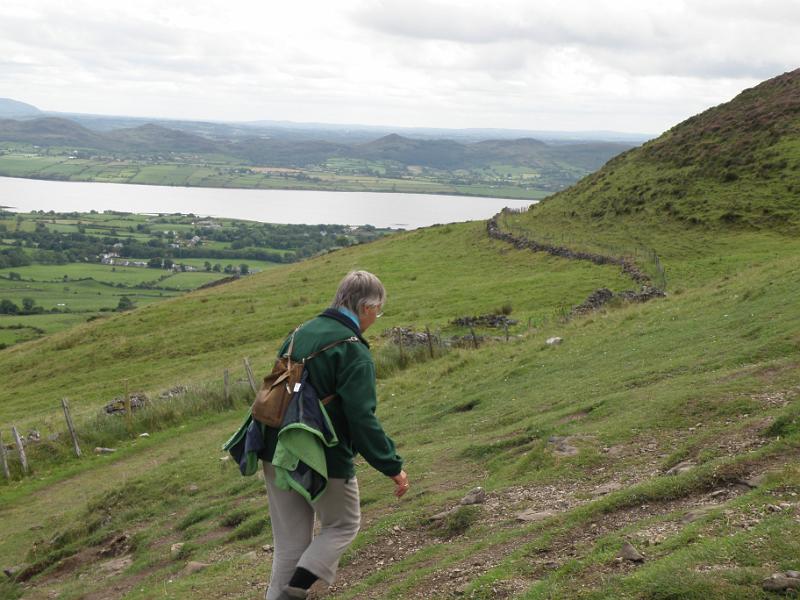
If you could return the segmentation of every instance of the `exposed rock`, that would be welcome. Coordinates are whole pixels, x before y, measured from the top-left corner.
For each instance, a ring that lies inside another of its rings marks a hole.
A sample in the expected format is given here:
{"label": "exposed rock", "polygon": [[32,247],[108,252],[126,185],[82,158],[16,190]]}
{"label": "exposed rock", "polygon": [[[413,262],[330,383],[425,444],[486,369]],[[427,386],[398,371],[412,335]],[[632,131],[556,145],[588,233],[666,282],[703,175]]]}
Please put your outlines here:
{"label": "exposed rock", "polygon": [[190,484],[187,488],[187,492],[190,494],[194,494],[197,493],[200,489],[198,485],[193,483],[194,484]]}
{"label": "exposed rock", "polygon": [[665,475],[676,475],[684,473],[689,471],[693,469],[696,465],[693,461],[687,460],[679,463],[673,466],[673,467],[666,471]]}
{"label": "exposed rock", "polygon": [[476,487],[463,497],[460,502],[461,505],[468,505],[479,504],[485,502],[486,498],[486,494],[485,490],[481,487]]}
{"label": "exposed rock", "polygon": [[256,551],[249,551],[242,556],[242,559],[248,561],[254,561],[258,559],[258,556]]}
{"label": "exposed rock", "polygon": [[[406,347],[428,345],[428,336],[427,332],[415,332],[412,328],[398,327],[393,327],[383,331],[382,337],[387,337],[395,344],[401,344]],[[435,345],[439,345],[440,341],[438,337],[432,334],[431,337],[431,343]]]}
{"label": "exposed rock", "polygon": [[210,566],[209,564],[196,561],[189,561],[183,571],[183,573],[188,575],[193,574],[202,570]]}
{"label": "exposed rock", "polygon": [[168,399],[176,397],[185,394],[189,389],[185,386],[179,385],[174,387],[167,390],[163,391],[159,394],[159,398],[164,399]]}
{"label": "exposed rock", "polygon": [[581,304],[572,309],[572,314],[584,314],[596,310],[601,307],[612,299],[614,295],[612,291],[606,288],[600,288],[588,296],[588,298]]}
{"label": "exposed rock", "polygon": [[796,579],[800,579],[800,571],[792,570],[788,571],[786,571],[785,574],[787,577]]}
{"label": "exposed rock", "polygon": [[783,573],[774,573],[762,581],[762,586],[765,591],[774,591],[779,592],[791,590],[800,590],[800,578],[790,577]]}
{"label": "exposed rock", "polygon": [[592,495],[598,496],[605,495],[621,489],[624,487],[621,483],[613,481],[601,485],[595,488]]}
{"label": "exposed rock", "polygon": [[547,339],[545,343],[552,346],[561,344],[564,340],[560,337],[551,337]]}
{"label": "exposed rock", "polygon": [[10,579],[13,580],[21,573],[27,568],[27,565],[18,565],[9,567],[3,569],[3,573]]}
{"label": "exposed rock", "polygon": [[41,440],[41,433],[37,430],[34,429],[29,432],[24,440],[28,443],[39,443]]}
{"label": "exposed rock", "polygon": [[262,548],[261,548],[263,552],[268,553],[273,552],[274,548],[272,545],[267,544],[267,545],[262,546]]}
{"label": "exposed rock", "polygon": [[93,451],[97,454],[110,454],[116,452],[116,449],[103,447],[96,447]]}
{"label": "exposed rock", "polygon": [[170,554],[173,559],[180,557],[180,556],[185,545],[186,544],[182,542],[177,543],[173,543],[170,549]]}
{"label": "exposed rock", "polygon": [[126,532],[113,538],[99,553],[99,555],[105,557],[118,556],[127,552],[130,546],[130,537]]}
{"label": "exposed rock", "polygon": [[146,432],[139,434],[139,436],[137,437],[144,438],[149,438],[150,436],[150,434]]}
{"label": "exposed rock", "polygon": [[579,452],[578,448],[569,444],[569,438],[560,436],[551,436],[548,440],[549,443],[554,445],[554,453],[561,456],[576,456]]}
{"label": "exposed rock", "polygon": [[130,555],[113,559],[100,564],[98,568],[106,574],[111,575],[119,574],[133,564],[133,559]]}
{"label": "exposed rock", "polygon": [[516,320],[510,318],[504,314],[487,314],[479,316],[465,316],[454,319],[451,323],[458,326],[468,327],[473,326],[482,326],[496,328],[500,328],[517,324]]}
{"label": "exposed rock", "polygon": [[431,522],[432,521],[439,521],[444,519],[456,510],[456,508],[452,508],[447,510],[446,510],[436,514],[430,517]]}
{"label": "exposed rock", "polygon": [[623,545],[618,555],[618,559],[619,558],[633,562],[643,562],[645,557],[629,542],[626,541]]}
{"label": "exposed rock", "polygon": [[619,295],[624,299],[630,302],[646,302],[655,298],[666,297],[666,293],[657,288],[644,285],[640,292],[626,291],[620,293]]}
{"label": "exposed rock", "polygon": [[743,478],[736,481],[737,485],[747,486],[745,487],[752,489],[758,488],[764,482],[765,474],[759,475],[747,478]]}
{"label": "exposed rock", "polygon": [[552,511],[537,511],[533,509],[529,509],[524,511],[516,516],[517,520],[525,522],[535,522],[547,519],[551,517],[555,516],[556,513]]}
{"label": "exposed rock", "polygon": [[779,506],[772,504],[766,504],[766,509],[771,512],[781,512],[783,509]]}
{"label": "exposed rock", "polygon": [[685,524],[693,522],[698,520],[706,515],[717,507],[717,505],[708,505],[695,508],[689,511],[681,518],[681,522]]}
{"label": "exposed rock", "polygon": [[[126,411],[126,404],[124,395],[119,397],[116,397],[103,408],[107,414],[124,414]],[[147,396],[142,392],[134,392],[129,395],[130,399],[130,405],[132,411],[142,408],[148,404],[149,400]]]}

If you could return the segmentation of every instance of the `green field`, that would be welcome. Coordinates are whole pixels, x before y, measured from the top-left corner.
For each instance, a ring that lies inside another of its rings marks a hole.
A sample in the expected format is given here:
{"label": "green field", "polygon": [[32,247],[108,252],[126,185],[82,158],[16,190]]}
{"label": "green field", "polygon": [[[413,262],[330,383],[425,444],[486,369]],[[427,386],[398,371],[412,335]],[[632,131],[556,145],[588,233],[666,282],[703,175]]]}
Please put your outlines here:
{"label": "green field", "polygon": [[[385,231],[367,227],[352,229],[343,225],[308,226],[267,224],[231,219],[204,219],[191,215],[142,215],[119,213],[56,213],[39,211],[25,214],[0,213],[0,233],[7,235],[0,242],[0,301],[12,302],[18,309],[0,314],[0,343],[5,346],[27,341],[117,309],[123,297],[140,306],[198,288],[214,281],[232,276],[245,264],[250,274],[274,268],[276,263],[263,257],[292,261],[301,256],[337,247],[337,243],[356,244],[384,235]],[[146,263],[153,257],[160,266],[162,258],[172,260],[177,269],[139,267],[100,263],[101,255],[110,252],[126,255],[112,258],[115,263],[123,261]],[[42,327],[27,324],[42,311],[83,314],[82,319],[52,318]],[[34,300],[37,309],[21,311],[33,314],[19,314],[24,301]],[[197,270],[183,271],[179,265]],[[12,259],[14,266],[2,266]]]}
{"label": "green field", "polygon": [[[414,587],[442,599],[462,587],[488,599],[498,589],[522,598],[637,598],[658,589],[682,598],[760,597],[758,581],[774,569],[792,567],[800,526],[785,515],[765,511],[766,503],[795,502],[790,493],[800,491],[800,473],[792,461],[800,447],[795,418],[800,319],[791,307],[796,288],[798,240],[780,235],[662,231],[653,238],[671,276],[670,297],[641,305],[620,304],[565,322],[562,307],[576,305],[595,288],[628,289],[632,283],[616,269],[519,250],[489,239],[481,223],[429,228],[295,265],[280,266],[237,283],[156,304],[1,352],[0,364],[11,376],[3,381],[2,421],[47,432],[61,428],[55,399],[69,394],[78,422],[89,424],[97,407],[128,386],[155,392],[178,383],[207,382],[218,394],[222,367],[241,375],[240,358],[249,356],[258,373],[268,368],[272,350],[288,329],[326,305],[340,275],[355,266],[376,270],[388,287],[386,315],[369,335],[380,366],[391,360],[391,348],[380,329],[398,325],[456,334],[452,318],[513,307],[512,340],[488,343],[478,350],[455,350],[380,379],[380,415],[405,456],[414,487],[407,501],[392,500],[388,483],[364,466],[359,471],[366,520],[364,530],[344,563],[335,598],[366,598],[367,588],[386,598],[402,598]],[[84,429],[84,438],[120,447],[112,457],[64,458],[55,464],[34,453],[37,477],[8,486],[4,492],[9,541],[0,543],[0,557],[7,562],[42,535],[26,523],[38,514],[53,531],[69,531],[70,545],[34,552],[32,559],[58,562],[55,552],[90,552],[112,533],[139,531],[131,567],[113,579],[129,598],[148,598],[167,587],[170,598],[190,597],[198,584],[209,594],[255,595],[249,582],[265,585],[269,557],[258,549],[270,539],[260,481],[242,480],[233,468],[217,468],[219,443],[234,429],[247,403],[244,399],[232,409],[187,419],[182,430],[140,422],[130,439],[109,440]],[[487,489],[493,508],[479,507],[450,533],[427,524],[426,517],[451,506],[478,483]],[[86,580],[77,578],[98,563],[89,557],[61,570],[67,576],[33,578],[37,591],[71,597],[87,592]],[[613,558],[624,538],[632,540],[649,558],[635,570],[615,566]],[[87,511],[114,505],[114,515],[95,535],[81,530]],[[756,490],[740,492],[728,479],[765,471],[771,474]],[[556,511],[541,523],[519,525],[514,514],[529,508]],[[668,478],[662,471],[688,458],[698,466],[687,474]],[[189,558],[214,565],[189,579],[180,572]],[[712,506],[707,515],[685,526],[680,519],[696,505]],[[577,449],[575,456],[561,455],[548,440],[555,434]],[[363,566],[383,555],[393,556],[392,567],[364,572]],[[187,558],[169,558],[172,541],[190,544]],[[629,239],[624,232],[607,232],[605,242],[623,244]],[[412,551],[387,547],[386,531],[398,526],[391,538]],[[597,497],[592,490],[611,483],[618,491]],[[554,334],[564,338],[562,346],[548,347],[543,341]],[[700,580],[675,577],[680,572],[705,573]],[[239,510],[239,525],[228,526],[227,515]],[[609,569],[609,577],[598,581],[592,574]],[[152,433],[147,441],[134,437],[144,429]],[[705,566],[725,563],[725,570],[707,570]],[[487,554],[493,561],[469,566]],[[534,217],[520,216],[520,227]],[[241,560],[252,549],[257,558]],[[90,589],[106,589],[99,580]]]}
{"label": "green field", "polygon": [[[508,180],[501,171],[484,173],[480,183],[451,183],[452,175],[448,173],[433,173],[423,177],[410,174],[400,177],[370,176],[360,174],[363,168],[374,169],[373,162],[331,159],[326,164],[329,170],[307,169],[285,176],[279,174],[254,172],[246,175],[237,171],[244,167],[221,163],[217,165],[200,165],[180,163],[150,164],[130,161],[93,161],[85,159],[70,159],[64,156],[33,156],[29,154],[8,153],[0,156],[0,175],[15,177],[139,184],[260,189],[287,189],[424,193],[503,197],[518,199],[541,199],[549,194],[551,190],[538,188],[531,179]],[[472,177],[479,177],[477,170]],[[384,168],[376,170],[383,174]]]}

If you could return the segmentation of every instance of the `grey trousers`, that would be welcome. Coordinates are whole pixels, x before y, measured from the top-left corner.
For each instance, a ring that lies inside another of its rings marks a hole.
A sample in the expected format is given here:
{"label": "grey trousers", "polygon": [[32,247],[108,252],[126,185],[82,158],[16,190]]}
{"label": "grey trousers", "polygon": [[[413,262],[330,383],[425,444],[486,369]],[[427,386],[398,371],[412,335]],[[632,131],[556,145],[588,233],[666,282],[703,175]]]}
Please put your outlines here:
{"label": "grey trousers", "polygon": [[[297,567],[306,569],[330,585],[335,579],[340,557],[356,536],[360,525],[360,507],[357,479],[329,479],[327,489],[312,506],[296,492],[283,490],[275,486],[274,466],[265,462],[263,466],[268,497],[274,549],[270,582],[266,595],[266,600],[275,600],[288,583]],[[321,528],[318,535],[314,536],[315,515],[319,520]]]}

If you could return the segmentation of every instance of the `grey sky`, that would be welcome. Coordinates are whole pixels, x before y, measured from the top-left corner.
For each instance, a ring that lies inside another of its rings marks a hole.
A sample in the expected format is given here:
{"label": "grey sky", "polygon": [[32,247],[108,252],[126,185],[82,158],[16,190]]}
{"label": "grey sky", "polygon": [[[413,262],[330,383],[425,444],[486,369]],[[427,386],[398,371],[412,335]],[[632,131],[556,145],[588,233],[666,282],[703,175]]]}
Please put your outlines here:
{"label": "grey sky", "polygon": [[658,133],[709,106],[728,100],[742,89],[799,66],[800,2],[793,0],[500,0],[477,2],[466,0],[343,0],[278,2],[223,0],[141,0],[125,2],[90,0],[5,0],[0,18],[0,96],[29,102],[47,110],[213,120],[282,120],[440,127],[491,127],[568,130],[585,129]]}

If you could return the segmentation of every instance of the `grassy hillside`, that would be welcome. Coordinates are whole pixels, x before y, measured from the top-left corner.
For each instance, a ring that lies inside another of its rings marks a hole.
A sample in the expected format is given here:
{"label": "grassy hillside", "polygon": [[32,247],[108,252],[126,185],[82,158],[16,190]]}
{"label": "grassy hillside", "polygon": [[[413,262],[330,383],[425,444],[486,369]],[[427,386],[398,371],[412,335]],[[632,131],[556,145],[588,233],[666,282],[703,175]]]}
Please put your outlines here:
{"label": "grassy hillside", "polygon": [[800,191],[800,68],[744,91],[730,102],[710,109],[677,125],[658,138],[612,159],[603,168],[572,187],[552,197],[538,209],[543,215],[554,217],[588,217],[609,223],[632,216],[637,222],[660,222],[666,220],[683,224],[716,227],[732,225],[748,228],[778,228],[796,233],[800,224],[797,198]]}
{"label": "grassy hillside", "polygon": [[181,382],[221,378],[223,367],[238,368],[244,356],[249,356],[260,370],[266,368],[275,346],[295,325],[317,313],[329,303],[338,281],[350,268],[365,268],[380,273],[389,291],[389,303],[380,327],[406,326],[446,328],[451,320],[461,316],[483,314],[509,303],[521,323],[512,333],[527,327],[527,319],[539,324],[545,318],[552,319],[558,306],[579,304],[597,287],[608,286],[621,291],[630,284],[614,267],[600,268],[512,251],[486,238],[481,223],[438,227],[415,233],[398,235],[362,248],[340,251],[295,267],[257,274],[248,279],[216,288],[192,292],[177,304],[170,300],[98,322],[89,323],[39,341],[4,350],[0,357],[3,370],[10,374],[0,382],[0,394],[7,399],[0,407],[0,418],[5,422],[35,423],[39,409],[54,405],[62,394],[71,397],[88,412],[121,392],[123,378],[128,378],[132,388],[153,391]]}
{"label": "grassy hillside", "polygon": [[[60,428],[56,402],[63,394],[72,397],[84,446],[112,445],[116,453],[73,459],[65,438],[30,446],[36,472],[23,480],[14,462],[14,481],[0,486],[0,566],[21,566],[18,583],[0,583],[0,598],[260,598],[269,575],[270,529],[261,480],[242,478],[218,448],[247,410],[248,395],[240,385],[230,402],[221,398],[220,374],[248,355],[263,373],[280,337],[326,304],[341,274],[353,267],[375,270],[390,291],[386,315],[369,334],[381,373],[379,415],[405,458],[413,488],[402,501],[392,497],[390,482],[361,463],[359,470],[364,523],[332,590],[315,589],[314,598],[697,599],[766,599],[778,597],[761,583],[771,574],[800,569],[800,314],[797,310],[800,240],[782,226],[745,228],[713,217],[725,201],[714,196],[708,206],[690,205],[709,227],[645,211],[591,219],[566,200],[578,201],[580,189],[522,215],[505,215],[500,225],[516,234],[618,254],[643,243],[655,248],[669,278],[668,297],[638,305],[616,299],[595,312],[572,317],[569,310],[599,286],[618,291],[635,287],[617,268],[534,253],[488,238],[484,223],[449,225],[402,234],[298,264],[282,266],[228,286],[197,292],[0,352],[3,433],[12,421],[48,433]],[[503,311],[520,320],[508,333],[496,332],[478,348],[439,349],[432,360],[405,347],[408,365],[400,369],[399,349],[379,335],[381,327],[398,326],[464,334],[449,323],[454,317]],[[206,386],[137,414],[133,420],[91,417],[99,405],[120,390],[124,376],[134,389],[156,390],[179,383],[206,382]],[[486,501],[468,507],[459,500],[477,485],[486,488]],[[627,541],[643,556],[635,561],[619,557]],[[772,195],[753,199],[771,207]]]}
{"label": "grassy hillside", "polygon": [[[406,459],[415,486],[407,501],[392,500],[388,483],[365,467],[360,468],[365,529],[347,559],[334,598],[447,598],[459,590],[468,597],[573,598],[766,598],[759,581],[774,570],[796,568],[800,482],[797,466],[800,318],[791,305],[796,292],[798,240],[774,234],[688,236],[661,250],[676,289],[670,297],[642,305],[618,305],[566,322],[557,317],[602,284],[620,290],[630,286],[617,270],[516,250],[486,239],[482,223],[421,230],[297,265],[282,266],[231,286],[199,292],[0,353],[4,373],[3,422],[59,428],[53,404],[68,388],[80,420],[131,377],[133,390],[212,378],[247,354],[262,372],[277,341],[292,325],[323,307],[342,272],[356,265],[380,272],[390,291],[385,325],[444,327],[456,315],[488,312],[508,302],[525,325],[513,331],[523,337],[450,353],[380,380],[381,416]],[[143,440],[135,436],[147,426],[140,424],[114,455],[72,460],[65,451],[58,465],[40,457],[36,476],[2,488],[5,535],[0,548],[0,563],[52,565],[31,579],[26,597],[105,598],[196,597],[198,585],[209,598],[257,598],[267,576],[269,528],[260,481],[240,478],[233,467],[219,461],[218,445],[235,427],[246,407],[244,398],[231,410],[201,414]],[[451,507],[476,484],[488,489],[488,503],[452,514],[443,526],[430,525],[429,516]],[[626,538],[648,557],[642,567],[613,559]],[[527,509],[552,512],[541,521],[519,524],[515,515]],[[680,476],[666,476],[663,472],[687,459],[697,466]],[[191,576],[183,570],[190,559],[212,565]],[[735,482],[766,473],[766,478],[753,490]],[[105,568],[109,576],[97,582],[80,574]],[[560,347],[543,344],[551,334],[565,338]],[[172,558],[169,545],[181,541],[188,545]],[[121,534],[121,547],[101,554]],[[25,588],[5,587],[9,598]],[[527,332],[527,315],[536,327]]]}

